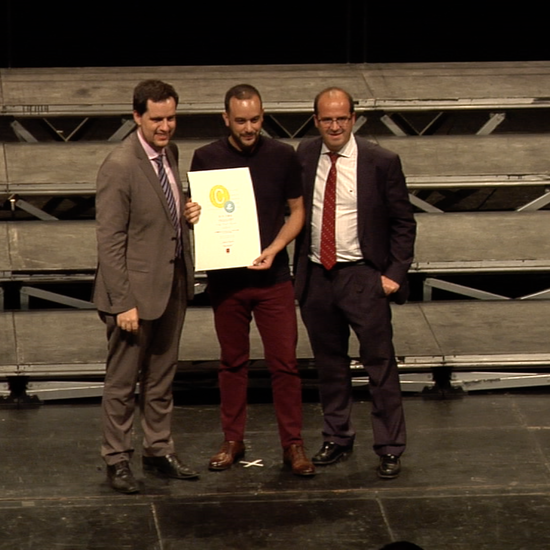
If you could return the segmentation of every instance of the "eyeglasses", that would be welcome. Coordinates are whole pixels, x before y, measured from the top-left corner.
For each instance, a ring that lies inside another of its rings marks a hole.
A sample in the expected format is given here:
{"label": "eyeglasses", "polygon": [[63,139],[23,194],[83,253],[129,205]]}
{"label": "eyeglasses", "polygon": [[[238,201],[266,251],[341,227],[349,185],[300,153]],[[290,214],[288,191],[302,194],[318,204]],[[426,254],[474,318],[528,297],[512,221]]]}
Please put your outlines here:
{"label": "eyeglasses", "polygon": [[317,119],[320,124],[324,127],[329,128],[334,123],[341,127],[346,126],[350,121],[352,117],[348,116],[349,117],[343,117],[331,118],[325,117]]}

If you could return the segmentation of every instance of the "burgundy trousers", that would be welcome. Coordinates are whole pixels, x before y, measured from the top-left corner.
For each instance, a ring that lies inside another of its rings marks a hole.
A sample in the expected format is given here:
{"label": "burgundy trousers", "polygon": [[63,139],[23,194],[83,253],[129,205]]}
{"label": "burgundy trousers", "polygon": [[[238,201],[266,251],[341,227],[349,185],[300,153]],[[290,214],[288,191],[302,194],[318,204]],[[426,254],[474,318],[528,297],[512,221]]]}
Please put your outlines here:
{"label": "burgundy trousers", "polygon": [[221,403],[221,421],[225,440],[242,441],[245,433],[250,342],[249,338],[251,321],[254,316],[263,344],[265,359],[271,375],[273,399],[281,443],[284,449],[293,444],[302,444],[302,414],[301,381],[298,374],[296,356],[297,324],[292,283],[289,281],[265,287],[251,287],[230,291],[213,286],[209,287],[214,313],[215,326],[221,349],[219,380]]}

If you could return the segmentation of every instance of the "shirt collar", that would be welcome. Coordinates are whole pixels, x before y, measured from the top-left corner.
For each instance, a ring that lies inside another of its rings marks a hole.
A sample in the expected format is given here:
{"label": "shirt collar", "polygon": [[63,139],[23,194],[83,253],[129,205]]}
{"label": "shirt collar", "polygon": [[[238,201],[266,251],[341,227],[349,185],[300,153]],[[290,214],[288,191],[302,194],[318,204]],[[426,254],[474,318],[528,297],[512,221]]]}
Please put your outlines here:
{"label": "shirt collar", "polygon": [[[349,158],[353,156],[357,148],[355,137],[352,133],[350,139],[342,149],[337,152],[339,156],[345,157]],[[330,152],[324,143],[322,145],[321,154],[327,154]]]}
{"label": "shirt collar", "polygon": [[140,130],[138,128],[137,132],[138,138],[146,154],[150,160],[154,160],[159,156],[165,156],[165,150],[164,148],[159,152],[152,148],[145,140],[142,135]]}

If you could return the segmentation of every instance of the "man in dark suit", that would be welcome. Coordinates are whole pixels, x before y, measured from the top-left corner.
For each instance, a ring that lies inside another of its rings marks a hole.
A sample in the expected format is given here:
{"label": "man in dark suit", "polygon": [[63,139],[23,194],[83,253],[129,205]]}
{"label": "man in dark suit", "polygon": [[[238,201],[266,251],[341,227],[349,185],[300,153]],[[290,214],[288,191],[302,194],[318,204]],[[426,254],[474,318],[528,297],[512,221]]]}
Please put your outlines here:
{"label": "man in dark suit", "polygon": [[379,455],[378,475],[385,479],[396,478],[400,471],[400,456],[405,448],[405,427],[398,373],[392,341],[390,297],[401,303],[407,298],[407,272],[412,260],[416,226],[398,156],[352,134],[355,118],[353,100],[347,92],[338,88],[329,88],[319,93],[314,102],[314,121],[322,137],[300,143],[298,154],[303,170],[306,223],[296,243],[295,272],[295,291],[309,336],[319,374],[320,396],[324,414],[323,445],[313,459],[315,465],[330,465],[352,451],[356,432],[351,421],[352,393],[348,343],[351,327],[359,339],[360,358],[369,376],[369,386],[372,399],[372,421],[375,453]]}
{"label": "man in dark suit", "polygon": [[133,450],[131,433],[134,415],[136,383],[140,384],[139,401],[143,434],[143,468],[178,479],[197,478],[198,474],[179,462],[171,435],[172,383],[176,371],[179,343],[187,300],[193,297],[193,268],[188,227],[182,216],[191,224],[197,221],[201,208],[188,201],[182,190],[177,163],[177,147],[169,142],[175,130],[178,96],[172,86],[156,79],[141,82],[134,90],[133,115],[138,129],[107,156],[98,173],[96,202],[98,266],[94,292],[94,301],[107,328],[108,352],[102,406],[103,443],[100,451],[107,465],[107,477],[112,488],[123,493],[138,493],[138,486],[129,465]]}

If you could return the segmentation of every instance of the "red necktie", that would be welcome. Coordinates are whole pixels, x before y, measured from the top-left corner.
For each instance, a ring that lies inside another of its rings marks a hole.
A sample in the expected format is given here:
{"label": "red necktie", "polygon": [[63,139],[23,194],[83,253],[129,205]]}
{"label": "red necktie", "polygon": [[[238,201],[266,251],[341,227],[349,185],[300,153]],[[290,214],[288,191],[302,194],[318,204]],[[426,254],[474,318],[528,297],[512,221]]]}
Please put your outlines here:
{"label": "red necktie", "polygon": [[321,233],[320,258],[322,265],[329,271],[336,263],[335,219],[336,211],[336,182],[337,176],[336,163],[339,155],[330,151],[329,155],[331,162],[331,167],[327,179],[324,196]]}

